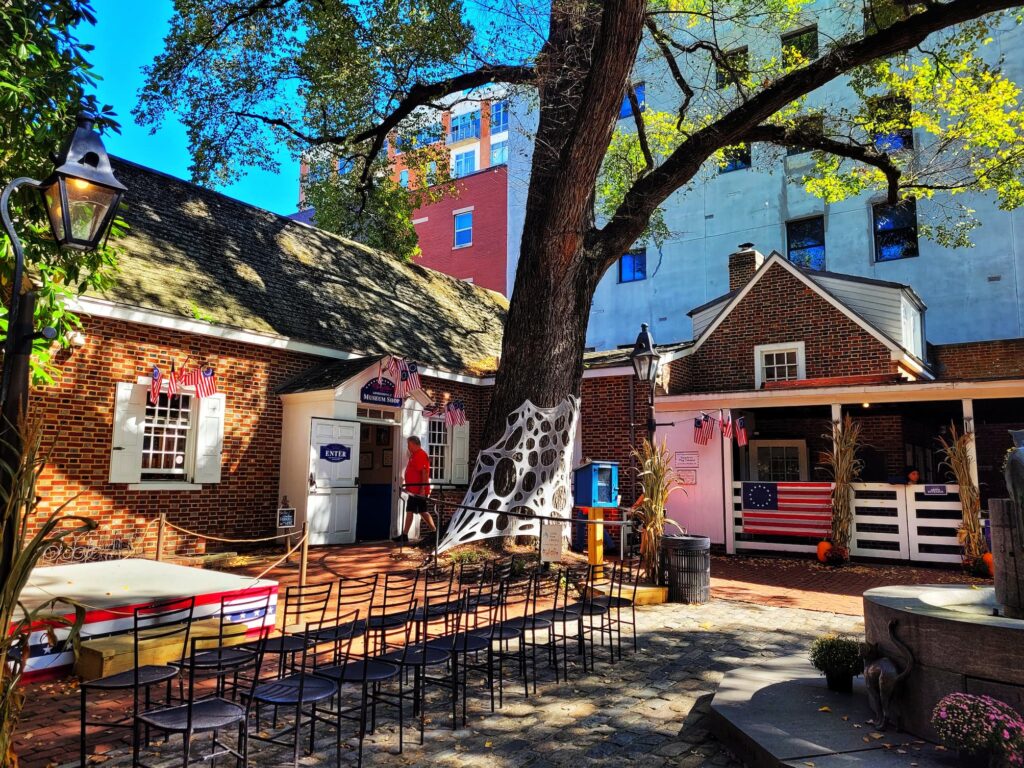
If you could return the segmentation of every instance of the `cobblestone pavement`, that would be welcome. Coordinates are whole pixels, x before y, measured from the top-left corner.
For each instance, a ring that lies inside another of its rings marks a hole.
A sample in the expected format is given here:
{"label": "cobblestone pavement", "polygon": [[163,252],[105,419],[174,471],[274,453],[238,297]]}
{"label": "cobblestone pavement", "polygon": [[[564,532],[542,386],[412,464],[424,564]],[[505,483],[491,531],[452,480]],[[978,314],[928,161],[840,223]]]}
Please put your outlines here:
{"label": "cobblestone pavement", "polygon": [[[538,693],[525,700],[519,687],[507,686],[505,707],[490,715],[484,696],[484,683],[471,681],[469,726],[452,732],[446,702],[440,693],[428,702],[425,744],[420,747],[413,732],[407,731],[404,754],[397,756],[397,728],[385,721],[365,743],[366,766],[446,765],[538,768],[642,764],[645,768],[719,766],[739,766],[726,747],[709,735],[705,722],[710,700],[724,673],[735,666],[806,649],[812,637],[827,631],[861,633],[863,621],[853,616],[730,601],[716,600],[705,606],[662,605],[638,609],[639,652],[625,652],[622,660],[613,665],[599,658],[596,673],[586,674],[576,665],[568,683],[555,684],[542,664]],[[334,764],[333,733],[318,734],[316,752],[299,760],[305,767]],[[289,750],[256,745],[250,763],[259,766],[291,765]],[[179,741],[173,741],[146,761],[160,767],[180,764]],[[122,748],[93,759],[112,768],[131,765],[131,754]],[[354,737],[344,746],[343,763],[354,764]],[[342,738],[354,735],[354,724],[345,724]]]}

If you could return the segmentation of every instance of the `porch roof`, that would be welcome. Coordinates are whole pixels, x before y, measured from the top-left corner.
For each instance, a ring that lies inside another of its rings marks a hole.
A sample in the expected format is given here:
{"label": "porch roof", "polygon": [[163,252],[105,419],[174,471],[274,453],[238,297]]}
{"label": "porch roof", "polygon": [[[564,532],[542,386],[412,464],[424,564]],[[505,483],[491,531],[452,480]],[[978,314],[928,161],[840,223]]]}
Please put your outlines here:
{"label": "porch roof", "polygon": [[366,357],[332,361],[305,371],[284,384],[277,390],[277,394],[289,394],[327,390],[335,388],[384,359],[386,355],[375,355]]}
{"label": "porch roof", "polygon": [[163,312],[189,322],[200,316],[212,325],[271,335],[363,357],[393,353],[453,372],[483,375],[495,370],[508,302],[498,294],[182,180],[121,159],[114,159],[115,171],[126,187],[128,234],[115,243],[121,252],[118,279],[98,297],[122,306]]}

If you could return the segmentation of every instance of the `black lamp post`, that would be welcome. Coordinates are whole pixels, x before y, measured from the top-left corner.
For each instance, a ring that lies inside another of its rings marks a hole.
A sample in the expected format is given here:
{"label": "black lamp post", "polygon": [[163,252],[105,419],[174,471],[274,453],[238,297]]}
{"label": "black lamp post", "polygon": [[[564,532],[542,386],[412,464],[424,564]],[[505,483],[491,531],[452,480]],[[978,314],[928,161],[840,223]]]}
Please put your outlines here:
{"label": "black lamp post", "polygon": [[653,444],[657,424],[654,409],[654,403],[655,391],[659,369],[660,357],[657,351],[647,323],[643,323],[630,356],[636,377],[646,387],[648,402],[648,419],[647,423],[648,441]]}
{"label": "black lamp post", "polygon": [[[114,176],[100,136],[92,130],[94,121],[90,114],[78,117],[76,129],[56,159],[56,165],[51,175],[43,182],[25,177],[13,179],[0,194],[0,216],[15,256],[0,388],[0,455],[13,473],[20,461],[22,446],[20,423],[27,410],[29,383],[29,363],[33,340],[37,337],[33,321],[36,296],[33,289],[21,294],[24,269],[24,253],[10,214],[9,203],[11,196],[22,187],[38,189],[48,215],[54,240],[59,247],[83,251],[93,250],[105,239],[125,188]],[[6,526],[3,539],[3,567],[8,569],[13,559],[15,538],[12,526]],[[14,487],[12,474],[4,472],[1,481],[9,496]],[[55,338],[55,331],[49,327],[37,334],[44,338]],[[0,573],[0,584],[8,574]]]}

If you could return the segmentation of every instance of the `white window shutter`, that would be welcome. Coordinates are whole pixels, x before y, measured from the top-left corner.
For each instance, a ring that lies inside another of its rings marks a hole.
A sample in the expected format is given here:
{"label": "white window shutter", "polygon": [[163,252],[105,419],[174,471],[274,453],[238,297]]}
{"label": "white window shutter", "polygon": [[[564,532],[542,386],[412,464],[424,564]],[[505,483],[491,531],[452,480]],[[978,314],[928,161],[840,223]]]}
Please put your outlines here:
{"label": "white window shutter", "polygon": [[223,443],[225,407],[225,395],[218,394],[197,399],[195,463],[193,482],[203,484],[221,482],[221,467]]}
{"label": "white window shutter", "polygon": [[118,383],[116,387],[112,442],[109,471],[109,483],[138,483],[141,479],[141,470],[146,400],[149,387],[145,385],[128,383]]}
{"label": "white window shutter", "polygon": [[451,483],[459,485],[468,483],[469,475],[469,423],[451,426],[452,438],[451,446],[452,452],[452,468]]}

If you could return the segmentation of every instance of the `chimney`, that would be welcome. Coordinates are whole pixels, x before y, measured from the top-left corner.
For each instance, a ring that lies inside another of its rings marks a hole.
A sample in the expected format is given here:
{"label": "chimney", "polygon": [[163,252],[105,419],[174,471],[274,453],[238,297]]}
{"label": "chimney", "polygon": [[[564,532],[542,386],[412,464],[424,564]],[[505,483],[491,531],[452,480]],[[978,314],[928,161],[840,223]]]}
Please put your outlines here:
{"label": "chimney", "polygon": [[757,251],[752,243],[743,243],[738,245],[738,250],[730,255],[728,259],[729,279],[729,292],[740,289],[750,280],[765,261],[764,255]]}

